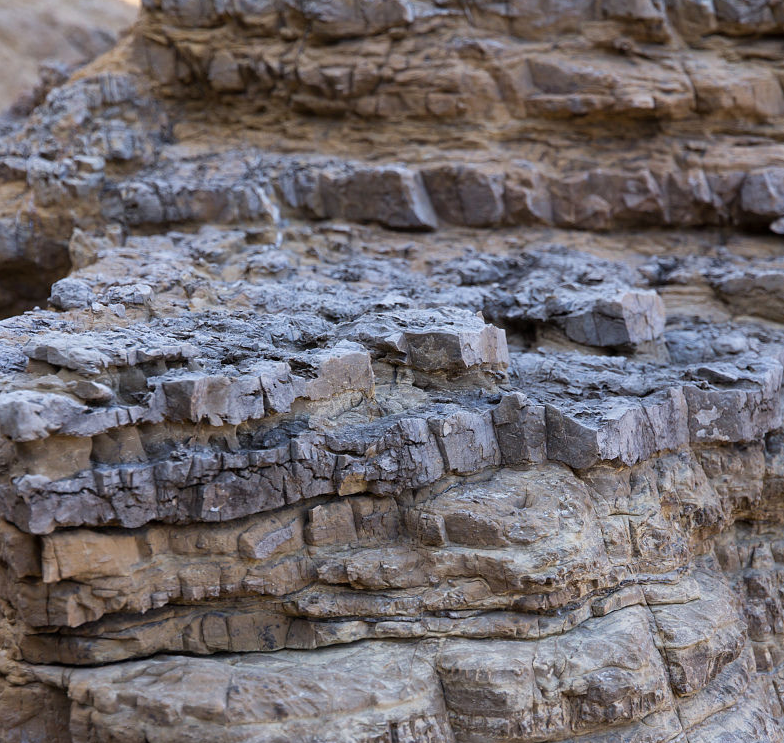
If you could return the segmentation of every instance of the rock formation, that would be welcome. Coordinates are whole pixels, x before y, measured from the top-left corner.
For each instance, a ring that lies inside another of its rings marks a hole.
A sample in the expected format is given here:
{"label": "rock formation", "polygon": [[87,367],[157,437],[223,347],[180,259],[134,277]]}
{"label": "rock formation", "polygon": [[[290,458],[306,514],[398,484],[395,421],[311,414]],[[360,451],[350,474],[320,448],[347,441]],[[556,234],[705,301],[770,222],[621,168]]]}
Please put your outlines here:
{"label": "rock formation", "polygon": [[784,364],[784,93],[784,6],[773,0],[331,0],[146,0],[138,23],[114,50],[51,91],[26,120],[8,125],[0,146],[0,403],[0,739],[11,743],[783,743],[784,731],[784,426],[781,401]]}

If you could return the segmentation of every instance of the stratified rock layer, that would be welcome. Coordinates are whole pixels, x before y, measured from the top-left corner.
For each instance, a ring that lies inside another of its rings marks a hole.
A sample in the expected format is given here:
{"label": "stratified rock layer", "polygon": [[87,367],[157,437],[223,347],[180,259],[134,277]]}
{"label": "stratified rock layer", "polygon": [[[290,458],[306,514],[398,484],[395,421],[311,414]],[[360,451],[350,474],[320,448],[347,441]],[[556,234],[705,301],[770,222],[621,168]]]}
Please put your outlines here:
{"label": "stratified rock layer", "polygon": [[0,140],[0,356],[0,738],[11,743],[546,743],[781,743],[784,739],[784,440],[781,378],[784,371],[784,184],[781,8],[777,3],[707,0],[493,3],[248,0],[148,0],[131,35],[109,55],[82,70]]}

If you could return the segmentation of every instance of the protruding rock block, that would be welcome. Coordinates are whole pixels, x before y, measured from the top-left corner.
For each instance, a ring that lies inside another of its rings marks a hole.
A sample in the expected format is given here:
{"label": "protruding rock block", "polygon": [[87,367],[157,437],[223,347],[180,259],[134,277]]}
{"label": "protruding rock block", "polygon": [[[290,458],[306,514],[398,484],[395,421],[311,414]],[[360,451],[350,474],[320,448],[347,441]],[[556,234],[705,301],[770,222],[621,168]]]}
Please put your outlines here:
{"label": "protruding rock block", "polygon": [[609,346],[636,345],[659,338],[664,330],[665,315],[663,301],[654,291],[628,291],[606,299],[601,299],[587,311],[571,313],[564,318],[564,331],[569,338],[585,345],[605,347]]}
{"label": "protruding rock block", "polygon": [[404,167],[393,166],[379,169],[371,168],[351,170],[346,173],[323,173],[320,182],[320,194],[325,216],[348,219],[354,221],[374,221],[389,227],[401,229],[434,229],[437,225],[437,220],[426,191],[418,174]]}
{"label": "protruding rock block", "polygon": [[421,372],[456,374],[476,369],[503,372],[510,362],[505,334],[501,329],[487,323],[479,316],[466,310],[453,308],[440,308],[433,310],[406,310],[387,314],[362,317],[350,330],[350,336],[387,356],[393,363],[397,362]]}

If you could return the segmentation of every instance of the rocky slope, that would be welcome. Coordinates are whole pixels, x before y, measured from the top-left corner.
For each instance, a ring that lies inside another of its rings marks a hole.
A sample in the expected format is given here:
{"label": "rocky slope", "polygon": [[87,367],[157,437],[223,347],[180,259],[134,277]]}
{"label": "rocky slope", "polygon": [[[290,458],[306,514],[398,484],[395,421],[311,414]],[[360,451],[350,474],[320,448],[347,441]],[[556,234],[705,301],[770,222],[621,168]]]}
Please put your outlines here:
{"label": "rocky slope", "polygon": [[780,743],[784,738],[784,437],[781,400],[784,359],[784,198],[782,5],[762,0],[440,1],[147,0],[135,29],[117,48],[60,87],[0,141],[0,448],[0,729],[3,741],[67,743],[453,743]]}

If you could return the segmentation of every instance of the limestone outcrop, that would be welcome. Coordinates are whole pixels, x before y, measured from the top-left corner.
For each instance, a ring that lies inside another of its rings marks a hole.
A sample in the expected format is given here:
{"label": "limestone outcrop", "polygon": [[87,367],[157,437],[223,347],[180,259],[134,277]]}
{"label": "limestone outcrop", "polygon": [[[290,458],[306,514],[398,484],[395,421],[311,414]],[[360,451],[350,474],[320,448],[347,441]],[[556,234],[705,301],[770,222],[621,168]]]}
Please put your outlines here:
{"label": "limestone outcrop", "polygon": [[0,735],[8,743],[549,743],[782,743],[784,739],[784,256],[783,55],[784,12],[778,3],[746,0],[528,1],[146,0],[135,27],[115,49],[51,91],[29,117],[8,123],[0,144],[0,427]]}

